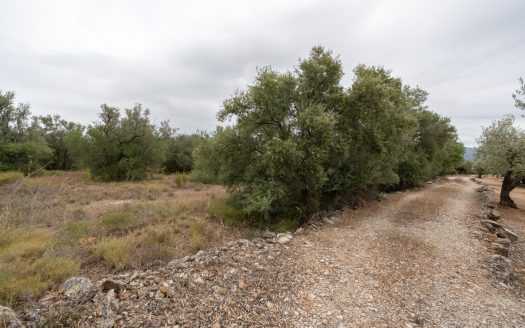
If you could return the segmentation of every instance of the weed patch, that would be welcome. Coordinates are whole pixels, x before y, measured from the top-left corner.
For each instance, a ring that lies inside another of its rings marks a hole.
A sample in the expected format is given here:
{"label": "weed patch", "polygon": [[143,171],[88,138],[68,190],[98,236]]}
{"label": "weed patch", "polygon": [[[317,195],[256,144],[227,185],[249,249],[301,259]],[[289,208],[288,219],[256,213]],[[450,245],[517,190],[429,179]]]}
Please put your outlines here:
{"label": "weed patch", "polygon": [[198,222],[193,222],[190,227],[191,231],[191,238],[190,236],[191,245],[194,250],[200,250],[206,247],[206,244],[207,240],[205,231],[204,226],[202,223]]}
{"label": "weed patch", "polygon": [[185,187],[189,179],[189,177],[187,174],[178,172],[173,175],[173,179],[175,183],[178,188],[182,188]]}
{"label": "weed patch", "polygon": [[15,182],[22,179],[24,176],[22,173],[18,172],[0,172],[0,186],[11,183]]}
{"label": "weed patch", "polygon": [[209,203],[207,207],[207,211],[212,217],[220,220],[222,224],[228,226],[232,226],[236,224],[242,223],[243,217],[241,211],[232,205],[228,198],[223,198],[221,199],[214,199]]}
{"label": "weed patch", "polygon": [[133,235],[130,235],[122,237],[107,237],[95,245],[93,253],[96,258],[103,260],[106,266],[120,270],[131,266],[133,258],[135,239]]}

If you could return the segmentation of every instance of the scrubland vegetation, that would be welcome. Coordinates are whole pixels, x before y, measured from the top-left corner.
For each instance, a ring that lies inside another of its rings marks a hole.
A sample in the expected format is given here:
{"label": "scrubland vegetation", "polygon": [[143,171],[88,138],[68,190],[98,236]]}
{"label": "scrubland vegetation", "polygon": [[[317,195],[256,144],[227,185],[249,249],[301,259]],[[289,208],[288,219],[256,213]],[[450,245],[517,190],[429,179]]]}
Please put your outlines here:
{"label": "scrubland vegetation", "polygon": [[[193,182],[183,175],[183,179],[170,175],[155,175],[152,179],[142,182],[121,182],[105,183],[86,180],[86,173],[81,172],[57,172],[30,178],[20,177],[0,189],[0,304],[9,305],[40,295],[46,290],[56,285],[68,277],[84,271],[117,270],[148,267],[168,260],[174,257],[187,255],[204,248],[211,247],[225,241],[245,237],[251,234],[251,230],[244,227],[240,212],[229,205],[226,191],[221,187]],[[0,177],[11,176],[11,173],[0,173]]]}
{"label": "scrubland vegetation", "polygon": [[314,47],[308,58],[301,60],[291,71],[279,72],[269,67],[259,68],[254,83],[225,101],[217,116],[223,124],[212,133],[181,135],[165,121],[158,126],[151,124],[149,110],[138,104],[130,109],[121,110],[105,104],[101,106],[98,120],[87,127],[55,116],[31,117],[29,104],[15,105],[13,92],[0,93],[0,304],[13,304],[41,294],[67,277],[83,270],[121,270],[148,266],[254,232],[245,226],[285,231],[293,229],[318,212],[355,204],[360,197],[375,197],[377,193],[415,187],[439,175],[455,173],[463,167],[463,148],[449,119],[432,112],[426,105],[427,92],[418,87],[409,87],[385,68],[360,65],[354,69],[350,88],[343,85],[343,67],[338,57],[320,47]]}

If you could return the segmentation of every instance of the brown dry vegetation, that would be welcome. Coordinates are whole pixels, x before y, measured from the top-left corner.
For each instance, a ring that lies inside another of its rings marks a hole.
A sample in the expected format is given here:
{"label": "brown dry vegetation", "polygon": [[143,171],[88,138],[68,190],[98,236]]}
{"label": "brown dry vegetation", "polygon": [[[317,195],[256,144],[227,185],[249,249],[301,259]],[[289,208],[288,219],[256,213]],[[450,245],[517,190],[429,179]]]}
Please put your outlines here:
{"label": "brown dry vegetation", "polygon": [[85,172],[60,172],[33,178],[19,178],[0,186],[0,304],[15,305],[19,302],[36,297],[68,277],[81,272],[93,275],[107,271],[149,267],[166,261],[174,257],[183,256],[204,248],[213,247],[226,241],[241,238],[243,234],[252,233],[240,223],[240,213],[228,204],[226,191],[222,187],[191,182],[184,176],[158,176],[151,180],[142,182],[102,183],[91,182]]}

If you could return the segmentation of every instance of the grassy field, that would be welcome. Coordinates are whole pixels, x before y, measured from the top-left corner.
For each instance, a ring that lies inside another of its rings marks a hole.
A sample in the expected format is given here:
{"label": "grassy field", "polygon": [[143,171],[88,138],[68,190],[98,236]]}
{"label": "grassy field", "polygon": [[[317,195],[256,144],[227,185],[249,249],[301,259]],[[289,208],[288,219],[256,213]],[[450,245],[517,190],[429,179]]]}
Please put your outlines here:
{"label": "grassy field", "polygon": [[242,226],[240,213],[228,204],[227,193],[222,187],[191,182],[186,175],[165,176],[161,174],[152,180],[141,182],[106,183],[91,182],[86,172],[53,172],[40,177],[26,178],[14,173],[0,173],[0,304],[15,306],[19,303],[39,296],[71,275],[101,273],[109,271],[143,268],[165,262],[174,257],[182,256],[232,240],[253,235],[254,231]]}

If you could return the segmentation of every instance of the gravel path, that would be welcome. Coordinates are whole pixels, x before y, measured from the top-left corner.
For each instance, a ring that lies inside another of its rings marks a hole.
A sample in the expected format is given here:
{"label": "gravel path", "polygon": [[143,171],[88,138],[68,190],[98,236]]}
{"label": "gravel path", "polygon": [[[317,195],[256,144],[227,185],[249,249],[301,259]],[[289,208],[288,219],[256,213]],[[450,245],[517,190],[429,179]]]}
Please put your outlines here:
{"label": "gravel path", "polygon": [[474,218],[479,206],[475,199],[475,184],[466,178],[456,178],[429,186],[422,190],[401,193],[365,212],[361,210],[343,214],[343,221],[329,228],[324,227],[294,240],[294,247],[289,249],[290,267],[293,272],[295,291],[298,306],[293,322],[298,327],[525,327],[525,302],[509,290],[507,286],[496,281],[483,261],[491,255],[477,236],[479,218]]}

